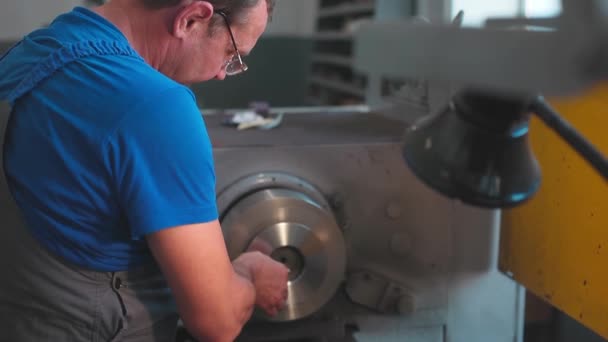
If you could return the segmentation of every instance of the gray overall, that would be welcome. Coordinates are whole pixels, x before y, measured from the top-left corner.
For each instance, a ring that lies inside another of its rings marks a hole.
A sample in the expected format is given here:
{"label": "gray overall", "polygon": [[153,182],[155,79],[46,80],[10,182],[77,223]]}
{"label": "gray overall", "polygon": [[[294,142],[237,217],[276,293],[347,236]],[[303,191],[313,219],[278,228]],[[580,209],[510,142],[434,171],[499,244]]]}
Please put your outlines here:
{"label": "gray overall", "polygon": [[[8,189],[0,150],[0,230],[0,271],[2,275],[0,282],[0,341],[23,342],[57,341],[61,342],[76,341],[174,341],[178,318],[174,300],[158,267],[152,267],[120,272],[98,272],[84,269],[71,264],[51,254],[32,238],[20,216],[20,212]],[[0,141],[3,147],[6,127],[10,128],[11,107],[7,102],[0,102]],[[34,81],[30,89],[20,89],[25,93],[36,86]]]}

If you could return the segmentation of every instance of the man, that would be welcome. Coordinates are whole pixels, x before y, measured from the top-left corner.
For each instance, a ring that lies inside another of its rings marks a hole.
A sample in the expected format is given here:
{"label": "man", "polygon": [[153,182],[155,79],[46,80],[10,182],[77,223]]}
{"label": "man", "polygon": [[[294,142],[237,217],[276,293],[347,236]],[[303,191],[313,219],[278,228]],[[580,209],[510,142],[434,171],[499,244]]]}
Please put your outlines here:
{"label": "man", "polygon": [[27,227],[3,226],[0,267],[4,275],[0,287],[0,339],[8,341],[169,341],[174,338],[177,319],[174,304],[188,331],[201,341],[233,341],[251,315],[255,304],[271,316],[285,306],[288,269],[257,251],[245,253],[231,263],[227,254],[215,204],[215,182],[211,146],[193,95],[185,85],[247,70],[241,58],[251,51],[265,28],[274,3],[270,0],[115,0],[93,10],[78,8],[55,19],[49,27],[30,33],[0,60],[0,100],[9,100],[12,110],[4,146],[4,169],[9,187]]}

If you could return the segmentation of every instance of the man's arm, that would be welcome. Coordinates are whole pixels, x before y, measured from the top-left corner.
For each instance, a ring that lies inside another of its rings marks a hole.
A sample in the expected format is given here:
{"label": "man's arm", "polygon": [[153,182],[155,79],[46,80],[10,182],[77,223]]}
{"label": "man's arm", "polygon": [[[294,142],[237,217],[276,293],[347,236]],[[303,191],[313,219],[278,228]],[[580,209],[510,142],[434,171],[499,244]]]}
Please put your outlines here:
{"label": "man's arm", "polygon": [[255,290],[251,279],[245,279],[252,272],[246,269],[236,273],[229,259],[219,222],[217,220],[209,223],[186,225],[162,230],[146,236],[148,243],[167,280],[176,300],[179,312],[188,331],[201,341],[233,341],[241,331],[242,327],[251,316],[256,298]]}

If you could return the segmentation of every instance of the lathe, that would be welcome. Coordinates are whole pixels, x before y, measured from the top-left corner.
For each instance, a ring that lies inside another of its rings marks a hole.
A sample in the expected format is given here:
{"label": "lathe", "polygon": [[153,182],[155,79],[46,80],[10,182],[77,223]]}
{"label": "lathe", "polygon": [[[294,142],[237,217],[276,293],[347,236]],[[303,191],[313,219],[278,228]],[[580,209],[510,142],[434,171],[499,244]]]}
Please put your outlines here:
{"label": "lathe", "polygon": [[221,125],[222,115],[206,115],[205,119],[214,145],[217,179],[218,205],[228,250],[232,258],[251,248],[264,251],[286,264],[291,269],[287,309],[271,319],[257,312],[239,339],[246,341],[443,341],[448,338],[458,341],[512,341],[522,335],[524,289],[497,270],[500,211],[480,209],[447,199],[424,185],[408,170],[401,156],[401,142],[405,126],[403,122],[386,118],[359,107],[329,107],[325,108],[292,108],[278,128],[271,130],[237,130]]}

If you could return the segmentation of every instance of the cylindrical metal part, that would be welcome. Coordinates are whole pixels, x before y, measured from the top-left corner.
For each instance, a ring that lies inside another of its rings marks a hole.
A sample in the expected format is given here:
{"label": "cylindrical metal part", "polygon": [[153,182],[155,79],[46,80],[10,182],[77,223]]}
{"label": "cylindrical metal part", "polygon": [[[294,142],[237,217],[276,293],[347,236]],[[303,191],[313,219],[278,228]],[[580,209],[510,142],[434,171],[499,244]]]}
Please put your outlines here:
{"label": "cylindrical metal part", "polygon": [[[224,202],[231,202],[223,214],[222,227],[229,254],[232,259],[248,250],[259,250],[285,264],[290,270],[287,305],[277,316],[271,318],[260,314],[255,315],[267,320],[282,321],[289,321],[303,318],[317,311],[332,298],[344,278],[346,263],[346,254],[344,238],[333,216],[326,206],[315,199],[323,196],[312,196],[296,189],[314,189],[309,185],[304,187],[296,184],[289,188],[260,188],[259,176],[251,179],[257,182],[256,189],[252,192],[246,193],[231,200],[223,199]],[[240,183],[242,189],[251,188]],[[269,179],[273,177],[261,177]]]}

